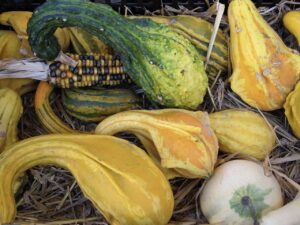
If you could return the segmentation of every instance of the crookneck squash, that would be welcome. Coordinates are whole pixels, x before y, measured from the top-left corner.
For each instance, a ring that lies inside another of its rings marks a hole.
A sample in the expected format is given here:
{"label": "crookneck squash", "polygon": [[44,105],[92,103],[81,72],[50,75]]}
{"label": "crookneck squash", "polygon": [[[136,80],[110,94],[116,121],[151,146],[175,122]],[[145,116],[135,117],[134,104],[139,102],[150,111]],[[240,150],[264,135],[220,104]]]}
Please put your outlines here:
{"label": "crookneck squash", "polygon": [[85,0],[50,0],[45,3],[36,10],[30,20],[28,28],[29,40],[33,50],[38,57],[47,60],[52,60],[58,56],[60,48],[56,39],[53,34],[57,27],[69,27],[76,26],[94,35],[108,44],[120,55],[126,71],[135,83],[142,87],[150,100],[164,106],[194,109],[201,103],[206,92],[208,80],[201,57],[196,48],[191,44],[189,40],[175,32],[166,25],[155,23],[149,19],[137,20],[131,20],[120,15],[109,6],[104,4],[93,3]]}
{"label": "crookneck squash", "polygon": [[115,134],[119,132],[128,131],[134,134],[138,137],[153,160],[160,166],[167,177],[172,178],[177,176],[191,178],[195,178],[208,177],[212,174],[217,157],[218,151],[218,143],[215,135],[210,127],[208,115],[200,111],[194,112],[178,109],[166,109],[162,110],[137,110],[122,112],[111,116],[103,120],[97,127],[95,132],[98,134],[111,135]]}
{"label": "crookneck squash", "polygon": [[174,198],[170,185],[164,176],[147,155],[144,151],[126,141],[114,137],[99,135],[46,135],[27,139],[16,144],[7,149],[0,157],[0,224],[11,223],[15,220],[16,206],[12,189],[14,183],[18,175],[30,168],[39,165],[56,165],[67,169],[72,173],[85,196],[87,197],[102,214],[111,225],[166,225],[172,214],[174,203]]}
{"label": "crookneck squash", "polygon": [[18,123],[23,111],[22,102],[20,96],[14,91],[8,88],[2,88],[4,89],[0,89],[0,153],[8,146],[16,142],[18,138],[17,135],[17,127]]}
{"label": "crookneck squash", "polygon": [[137,96],[134,93],[134,92],[128,89],[111,89],[96,87],[92,88],[79,89],[64,89],[62,92],[62,102],[67,112],[74,117],[83,121],[99,122],[108,116],[119,112],[133,109],[137,108],[139,100]]}
{"label": "crookneck squash", "polygon": [[281,108],[287,96],[293,89],[300,76],[300,56],[287,47],[276,32],[272,28],[263,18],[259,13],[254,4],[249,0],[232,0],[229,5],[228,14],[230,29],[230,53],[233,66],[233,73],[231,77],[231,88],[236,93],[248,104],[259,109],[269,111]]}
{"label": "crookneck squash", "polygon": [[254,157],[262,161],[274,148],[276,144],[276,135],[273,129],[263,117],[258,114],[251,111],[238,109],[229,109],[213,113],[209,115],[211,126],[215,133],[218,139],[220,145],[220,149],[226,152],[231,153],[240,153]]}
{"label": "crookneck squash", "polygon": [[[174,31],[179,34],[187,38],[197,49],[200,54],[202,61],[205,61],[210,40],[211,36],[213,32],[213,25],[204,19],[198,18],[194,16],[184,15],[179,15],[177,16],[145,16],[129,17],[135,19],[143,19],[147,18],[159,23],[167,25]],[[227,41],[223,32],[219,30],[216,37],[209,62],[206,70],[209,75],[213,76],[217,75],[219,71],[227,71],[228,63],[228,48]]]}

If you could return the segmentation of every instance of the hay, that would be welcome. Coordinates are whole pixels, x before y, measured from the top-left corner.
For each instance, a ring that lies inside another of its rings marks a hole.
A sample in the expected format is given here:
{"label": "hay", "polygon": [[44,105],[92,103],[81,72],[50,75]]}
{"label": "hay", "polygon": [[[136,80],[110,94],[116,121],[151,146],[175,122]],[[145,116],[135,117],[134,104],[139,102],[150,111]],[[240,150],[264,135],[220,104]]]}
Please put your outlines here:
{"label": "hay", "polygon": [[[72,175],[67,171],[57,167],[48,166],[44,167],[35,167],[27,172],[28,180],[17,197],[18,210],[16,219],[16,223],[54,224],[93,224],[106,225],[104,218],[83,195]],[[265,118],[274,128],[277,135],[277,146],[265,162],[266,171],[273,171],[280,183],[285,196],[285,203],[294,198],[300,186],[300,141],[294,137],[282,110],[278,110],[271,113],[263,113],[246,105],[239,97],[230,90],[227,80],[228,76],[220,71],[217,77],[209,77],[209,83],[210,95],[205,96],[205,102],[198,109],[210,112],[231,108],[245,108],[262,114]],[[171,183],[175,198],[175,209],[170,224],[192,225],[207,224],[206,220],[202,214],[199,205],[199,197],[205,180],[173,179]],[[282,16],[286,11],[300,7],[299,3],[295,1],[283,1],[271,8],[261,8],[260,12],[271,25],[276,29],[287,45],[294,49],[298,48],[295,38],[284,29],[281,22]],[[47,133],[38,120],[35,114],[33,104],[34,92],[23,96],[24,114],[19,125],[20,140]],[[56,96],[51,100],[54,112],[73,128],[85,131],[92,131],[97,124],[83,123],[69,116],[64,110],[61,104],[59,91]],[[145,11],[149,15],[156,15],[161,14],[165,15],[186,14],[198,16],[213,22],[215,18],[208,12],[199,12],[199,9],[189,10],[183,7],[177,9],[166,7],[155,12]],[[218,163],[222,163],[235,158],[245,158],[245,156],[220,153]],[[143,99],[143,108],[151,109],[158,108],[150,105],[145,98],[143,91],[134,87]],[[120,136],[139,145],[138,139],[126,133]],[[221,25],[224,30],[228,32],[228,24],[226,16],[224,16]],[[127,9],[126,14],[132,13]]]}

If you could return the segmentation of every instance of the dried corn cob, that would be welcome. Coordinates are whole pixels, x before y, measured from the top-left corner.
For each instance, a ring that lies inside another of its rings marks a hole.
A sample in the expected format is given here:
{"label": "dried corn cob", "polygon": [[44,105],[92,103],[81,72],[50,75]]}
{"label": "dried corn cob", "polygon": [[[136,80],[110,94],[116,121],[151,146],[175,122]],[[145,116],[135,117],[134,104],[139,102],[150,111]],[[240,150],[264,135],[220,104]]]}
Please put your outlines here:
{"label": "dried corn cob", "polygon": [[105,86],[114,86],[122,84],[127,84],[131,83],[130,77],[125,72],[121,61],[120,60],[119,56],[95,54],[80,55],[76,54],[67,54],[71,59],[76,61],[77,65],[73,67],[67,64],[56,61],[46,64],[42,61],[37,59],[30,59],[18,61],[0,62],[0,66],[4,69],[0,69],[0,78],[17,77],[27,77],[40,80],[47,80],[52,84],[58,87],[65,88],[93,86],[99,84]]}

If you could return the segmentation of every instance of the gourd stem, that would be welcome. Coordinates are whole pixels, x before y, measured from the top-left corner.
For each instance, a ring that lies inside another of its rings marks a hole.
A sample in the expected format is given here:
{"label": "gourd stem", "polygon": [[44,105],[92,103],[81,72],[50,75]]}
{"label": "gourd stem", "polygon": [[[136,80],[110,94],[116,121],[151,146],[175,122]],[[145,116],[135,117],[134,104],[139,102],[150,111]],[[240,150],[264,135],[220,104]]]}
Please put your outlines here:
{"label": "gourd stem", "polygon": [[242,204],[245,206],[249,207],[249,209],[251,213],[251,217],[253,218],[254,222],[254,224],[252,225],[259,225],[259,223],[257,219],[257,213],[255,208],[250,197],[248,196],[243,196],[241,200]]}

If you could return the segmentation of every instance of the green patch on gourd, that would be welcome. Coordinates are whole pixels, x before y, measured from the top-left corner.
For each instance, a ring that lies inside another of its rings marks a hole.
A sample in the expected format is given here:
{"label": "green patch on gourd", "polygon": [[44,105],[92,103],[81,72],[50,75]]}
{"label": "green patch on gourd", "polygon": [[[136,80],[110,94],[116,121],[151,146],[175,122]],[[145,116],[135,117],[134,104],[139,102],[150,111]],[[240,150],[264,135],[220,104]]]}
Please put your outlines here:
{"label": "green patch on gourd", "polygon": [[270,188],[265,190],[261,189],[254,185],[250,184],[249,185],[240,187],[234,192],[232,197],[230,201],[230,208],[232,209],[238,214],[242,217],[251,218],[260,218],[263,211],[264,210],[270,206],[264,202],[266,196],[271,193],[272,189]]}

